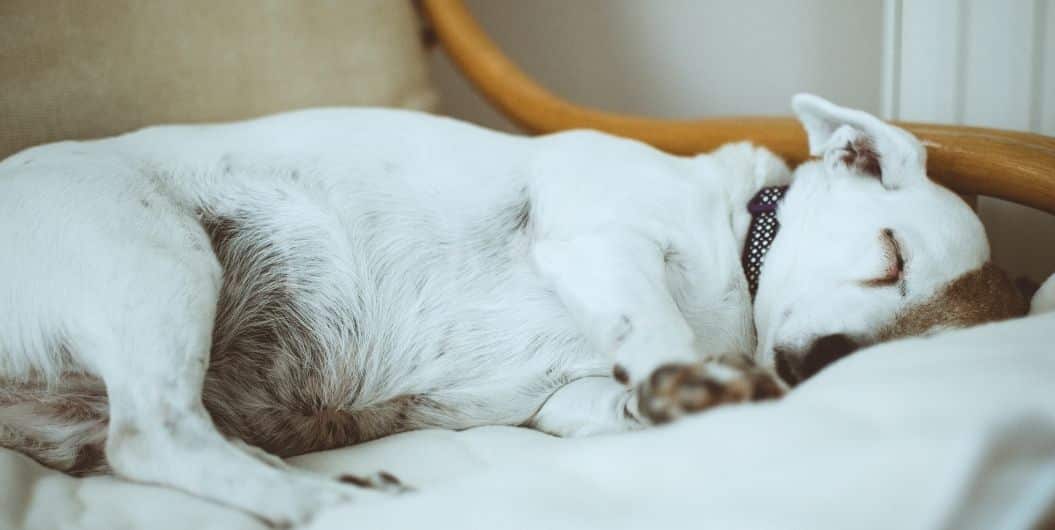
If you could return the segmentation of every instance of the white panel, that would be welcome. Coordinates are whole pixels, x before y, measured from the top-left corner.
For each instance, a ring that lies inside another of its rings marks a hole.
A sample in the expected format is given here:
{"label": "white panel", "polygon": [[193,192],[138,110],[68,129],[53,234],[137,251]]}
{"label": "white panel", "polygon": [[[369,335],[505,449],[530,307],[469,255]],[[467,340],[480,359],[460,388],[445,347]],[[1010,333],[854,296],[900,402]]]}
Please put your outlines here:
{"label": "white panel", "polygon": [[955,123],[960,99],[959,94],[962,85],[959,81],[961,18],[961,2],[957,0],[905,0],[902,4],[900,59],[901,66],[898,120]]}
{"label": "white panel", "polygon": [[1033,95],[1034,1],[970,0],[966,3],[967,11],[966,67],[963,123],[974,125],[1023,130],[1029,130]]}
{"label": "white panel", "polygon": [[1037,61],[1043,72],[1037,77],[1040,80],[1036,89],[1040,95],[1037,99],[1040,106],[1040,114],[1042,118],[1039,132],[1055,136],[1055,0],[1045,0],[1039,3],[1040,9],[1037,15],[1039,20],[1038,37],[1041,60]]}
{"label": "white panel", "polygon": [[[1055,5],[1055,0],[902,0],[901,80],[898,101],[901,119],[977,125],[1023,130],[1040,127],[1049,134],[1055,134]],[[1037,245],[1036,241],[1055,241],[1055,217],[1004,201],[981,197],[978,210],[989,232],[994,261],[1016,276],[1024,275],[1040,281],[1055,270],[1055,245]]]}
{"label": "white panel", "polygon": [[883,7],[882,62],[880,100],[880,116],[884,119],[897,119],[900,113],[899,108],[901,65],[902,12],[903,0],[884,0]]}
{"label": "white panel", "polygon": [[983,196],[979,201],[979,214],[985,225],[991,242],[992,260],[1010,273],[1014,277],[1025,276],[1039,283],[1055,272],[1055,245],[1040,243],[1055,241],[1055,217],[1049,214],[1013,203]]}
{"label": "white panel", "polygon": [[[1042,57],[1043,24],[1038,24],[1037,15],[1044,16],[1045,6],[1040,1],[968,0],[967,7],[966,67],[963,122],[967,124],[1018,130],[1028,130],[1039,125],[1037,116],[1041,111],[1041,98],[1039,93]],[[1036,245],[1036,241],[1052,240],[1055,236],[1055,220],[1052,216],[1004,201],[985,198],[979,201],[980,213],[990,235],[994,261],[1018,274],[1040,280],[1055,269],[1055,247],[1048,245]]]}

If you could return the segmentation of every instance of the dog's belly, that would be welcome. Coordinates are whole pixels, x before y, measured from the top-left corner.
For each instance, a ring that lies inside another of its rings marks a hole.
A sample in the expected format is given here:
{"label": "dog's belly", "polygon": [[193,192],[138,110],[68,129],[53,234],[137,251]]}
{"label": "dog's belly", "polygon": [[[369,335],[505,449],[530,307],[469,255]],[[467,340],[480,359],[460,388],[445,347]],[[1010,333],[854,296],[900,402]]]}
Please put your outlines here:
{"label": "dog's belly", "polygon": [[436,231],[434,221],[422,216],[420,226],[391,229],[387,218],[401,213],[357,208],[351,218],[321,215],[311,226],[296,227],[278,211],[242,211],[236,218],[202,215],[225,273],[213,335],[213,350],[204,393],[205,403],[221,430],[281,456],[343,446],[406,430],[429,427],[460,428],[489,424],[516,424],[526,421],[554,390],[576,376],[606,373],[605,362],[587,346],[556,296],[544,288],[530,266],[515,195],[460,232]]}

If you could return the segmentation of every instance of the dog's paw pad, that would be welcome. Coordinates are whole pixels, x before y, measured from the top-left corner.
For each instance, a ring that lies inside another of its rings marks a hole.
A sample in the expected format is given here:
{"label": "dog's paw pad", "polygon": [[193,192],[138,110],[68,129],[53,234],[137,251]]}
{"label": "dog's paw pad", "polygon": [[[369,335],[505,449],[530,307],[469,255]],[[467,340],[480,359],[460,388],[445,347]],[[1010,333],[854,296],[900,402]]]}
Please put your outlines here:
{"label": "dog's paw pad", "polygon": [[361,488],[374,490],[389,493],[402,493],[412,491],[414,489],[404,484],[395,476],[385,471],[381,471],[371,475],[361,476],[363,475],[345,474],[340,475],[336,478],[340,482],[353,485]]}
{"label": "dog's paw pad", "polygon": [[724,358],[717,361],[689,364],[668,364],[656,369],[651,376],[638,387],[638,407],[641,415],[656,424],[666,423],[686,414],[701,411],[721,404],[770,399],[783,395],[783,387],[767,372],[758,368],[748,360],[740,358]]}

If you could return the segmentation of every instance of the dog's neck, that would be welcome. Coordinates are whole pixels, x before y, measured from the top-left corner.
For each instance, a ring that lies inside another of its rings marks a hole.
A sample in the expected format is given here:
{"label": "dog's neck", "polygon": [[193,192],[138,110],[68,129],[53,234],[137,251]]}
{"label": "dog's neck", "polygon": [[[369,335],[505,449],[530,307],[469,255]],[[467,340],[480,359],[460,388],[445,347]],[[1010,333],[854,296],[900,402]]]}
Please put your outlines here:
{"label": "dog's neck", "polygon": [[750,295],[753,300],[758,288],[759,279],[766,255],[779,230],[779,223],[777,219],[777,208],[788,187],[784,186],[764,187],[756,193],[746,206],[747,210],[752,217],[743,240],[743,247],[741,257],[741,262],[746,279]]}

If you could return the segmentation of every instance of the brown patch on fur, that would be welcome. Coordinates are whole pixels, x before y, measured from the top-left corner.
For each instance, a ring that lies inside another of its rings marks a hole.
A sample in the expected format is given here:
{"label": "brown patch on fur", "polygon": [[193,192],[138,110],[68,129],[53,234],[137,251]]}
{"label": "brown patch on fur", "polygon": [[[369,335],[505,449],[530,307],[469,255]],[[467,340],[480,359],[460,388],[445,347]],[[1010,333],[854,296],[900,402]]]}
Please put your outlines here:
{"label": "brown patch on fur", "polygon": [[[399,396],[376,404],[360,406],[352,405],[344,406],[302,401],[298,403],[286,401],[277,401],[269,404],[260,417],[220,418],[218,405],[210,400],[206,402],[221,431],[238,437],[251,444],[283,458],[311,452],[344,447],[392,434],[429,426],[429,414],[440,406],[426,396],[414,395]],[[304,388],[305,393],[321,393],[319,388]]]}
{"label": "brown patch on fur", "polygon": [[882,176],[880,161],[880,155],[876,150],[871,140],[867,137],[861,136],[846,144],[844,148],[845,152],[841,159],[847,166],[852,168],[863,174],[873,176],[878,178]]}
{"label": "brown patch on fur", "polygon": [[99,474],[109,471],[103,442],[81,446],[77,454],[77,456],[71,468],[66,471],[73,476],[87,476]]}
{"label": "brown patch on fur", "polygon": [[[346,446],[404,431],[434,426],[451,415],[426,394],[384,395],[363,381],[358,359],[363,342],[358,322],[345,306],[356,301],[334,302],[331,298],[312,295],[328,287],[325,279],[332,266],[326,253],[315,253],[315,240],[326,235],[306,232],[280,245],[268,237],[268,227],[251,211],[224,218],[204,211],[201,220],[224,271],[214,326],[211,356],[203,391],[203,401],[220,432],[282,457]],[[519,225],[526,204],[518,203],[517,208],[502,211]],[[326,303],[307,306],[303,302],[312,299]]]}
{"label": "brown patch on fur", "polygon": [[979,269],[967,273],[952,281],[927,301],[900,314],[893,324],[880,332],[879,340],[884,341],[911,336],[925,335],[932,330],[946,328],[960,328],[1022,316],[1028,311],[1028,303],[1005,273],[994,265],[988,262]]}

